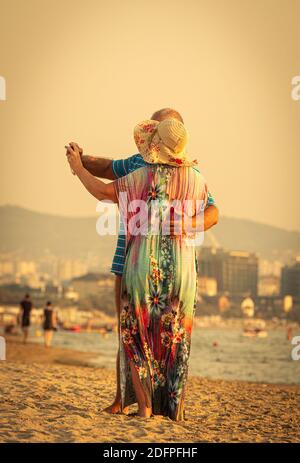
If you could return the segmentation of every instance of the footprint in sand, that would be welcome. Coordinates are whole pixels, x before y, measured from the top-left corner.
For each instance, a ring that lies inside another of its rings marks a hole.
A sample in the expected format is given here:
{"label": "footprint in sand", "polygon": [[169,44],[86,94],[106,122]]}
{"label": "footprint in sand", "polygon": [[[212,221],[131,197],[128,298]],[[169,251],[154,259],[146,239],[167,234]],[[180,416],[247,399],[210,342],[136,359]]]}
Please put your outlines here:
{"label": "footprint in sand", "polygon": [[147,432],[143,430],[140,430],[132,434],[134,438],[135,437],[138,438],[147,436],[148,433]]}
{"label": "footprint in sand", "polygon": [[17,434],[18,439],[23,440],[25,439],[26,440],[30,439],[33,435],[33,432],[22,432]]}

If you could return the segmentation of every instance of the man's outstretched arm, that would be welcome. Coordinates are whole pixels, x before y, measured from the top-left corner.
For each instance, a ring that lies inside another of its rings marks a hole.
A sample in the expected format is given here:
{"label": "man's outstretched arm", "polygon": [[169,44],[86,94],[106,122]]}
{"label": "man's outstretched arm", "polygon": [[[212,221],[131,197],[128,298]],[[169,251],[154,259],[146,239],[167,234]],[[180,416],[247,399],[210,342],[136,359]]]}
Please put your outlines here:
{"label": "man's outstretched arm", "polygon": [[123,159],[112,160],[105,158],[101,158],[90,156],[82,156],[83,165],[89,172],[95,176],[104,178],[112,180],[125,176],[134,171],[139,167],[143,167],[146,163],[139,154],[135,154],[130,156]]}
{"label": "man's outstretched arm", "polygon": [[75,142],[70,142],[69,145],[77,148],[81,157],[81,161],[85,169],[89,172],[96,177],[104,178],[115,181],[116,177],[113,171],[112,164],[112,160],[107,158],[101,157],[96,157],[87,155],[83,155],[83,149]]}
{"label": "man's outstretched arm", "polygon": [[[78,147],[81,154],[81,158],[83,166],[93,175],[97,177],[113,180],[129,173],[130,169],[133,165],[132,161],[137,157],[134,155],[122,161],[116,161],[119,162],[119,168],[120,172],[114,173],[113,166],[113,160],[105,158],[90,156],[86,155],[82,155],[82,149],[75,143]],[[204,229],[205,231],[209,229],[218,223],[218,208],[214,205],[214,201],[212,197],[209,192],[209,203],[206,208],[204,212]],[[120,171],[120,166],[122,168]]]}
{"label": "man's outstretched arm", "polygon": [[209,229],[218,223],[218,211],[217,207],[213,205],[210,205],[206,207],[204,211],[204,231],[208,230]]}
{"label": "man's outstretched arm", "polygon": [[[112,165],[113,161],[109,159],[84,155],[81,158],[84,167],[94,176],[111,180],[115,180],[117,178],[113,170]],[[205,231],[209,229],[218,223],[218,209],[215,205],[211,204],[206,207],[204,213],[204,229]]]}
{"label": "man's outstretched arm", "polygon": [[90,172],[94,176],[111,180],[115,180],[116,178],[113,171],[112,166],[112,160],[110,159],[104,158],[85,155],[81,156],[83,167]]}

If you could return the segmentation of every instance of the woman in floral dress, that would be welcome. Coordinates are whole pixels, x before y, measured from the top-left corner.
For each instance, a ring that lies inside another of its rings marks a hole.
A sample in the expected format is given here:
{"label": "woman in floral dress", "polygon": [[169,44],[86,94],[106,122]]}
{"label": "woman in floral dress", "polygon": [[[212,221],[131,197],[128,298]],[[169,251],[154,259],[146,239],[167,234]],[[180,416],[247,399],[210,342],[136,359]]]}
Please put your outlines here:
{"label": "woman in floral dress", "polygon": [[[187,139],[186,128],[178,121],[168,119],[161,122],[150,120],[141,123],[135,127],[134,135],[137,146],[147,165],[109,184],[105,184],[91,175],[83,168],[77,147],[73,145],[66,150],[71,167],[91,194],[100,199],[110,199],[118,203],[126,231],[126,258],[122,281],[120,325],[120,381],[123,408],[138,401],[140,416],[147,417],[156,414],[167,416],[174,420],[184,420],[184,402],[191,342],[192,325],[195,307],[197,274],[196,267],[195,238],[199,235],[184,220],[187,214],[194,224],[196,219],[202,216],[207,199],[207,187],[194,162],[190,161],[185,150]],[[183,209],[189,213],[182,215]]]}

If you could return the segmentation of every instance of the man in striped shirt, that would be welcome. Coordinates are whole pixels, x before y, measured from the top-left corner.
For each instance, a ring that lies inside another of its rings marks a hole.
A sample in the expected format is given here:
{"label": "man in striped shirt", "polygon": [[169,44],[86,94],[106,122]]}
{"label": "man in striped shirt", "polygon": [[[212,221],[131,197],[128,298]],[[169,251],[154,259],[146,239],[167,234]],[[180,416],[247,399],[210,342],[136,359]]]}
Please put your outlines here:
{"label": "man in striped shirt", "polygon": [[[117,160],[112,160],[105,158],[82,155],[82,161],[84,166],[89,172],[95,176],[112,180],[122,177],[146,165],[145,162],[140,154],[135,154],[127,159]],[[121,281],[125,260],[125,253],[126,249],[125,240],[125,234],[121,232],[122,224],[121,224],[115,253],[110,271],[116,275],[115,286],[115,298],[118,316],[120,312],[120,297]],[[206,208],[204,212],[204,230],[207,230],[217,223],[218,219],[218,209],[216,208],[214,200],[210,193],[208,193],[208,200]],[[119,351],[117,357],[117,389],[114,402],[104,410],[110,413],[119,413],[121,410],[121,394],[119,380]],[[176,119],[183,123],[182,117],[176,110],[169,108],[165,108],[156,112],[149,118],[159,121],[172,118]]]}

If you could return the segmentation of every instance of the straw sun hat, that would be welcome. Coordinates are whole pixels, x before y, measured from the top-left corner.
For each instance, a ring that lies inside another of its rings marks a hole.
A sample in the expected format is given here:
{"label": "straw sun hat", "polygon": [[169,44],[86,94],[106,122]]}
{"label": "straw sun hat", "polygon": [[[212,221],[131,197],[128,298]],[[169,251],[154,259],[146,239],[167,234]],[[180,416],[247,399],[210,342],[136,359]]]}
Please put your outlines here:
{"label": "straw sun hat", "polygon": [[134,138],[140,154],[147,163],[167,164],[173,166],[192,166],[198,163],[195,161],[191,161],[188,156],[186,150],[186,146],[188,139],[188,133],[184,126],[180,121],[173,119],[166,119],[160,122],[153,120],[145,120],[134,127]]}

